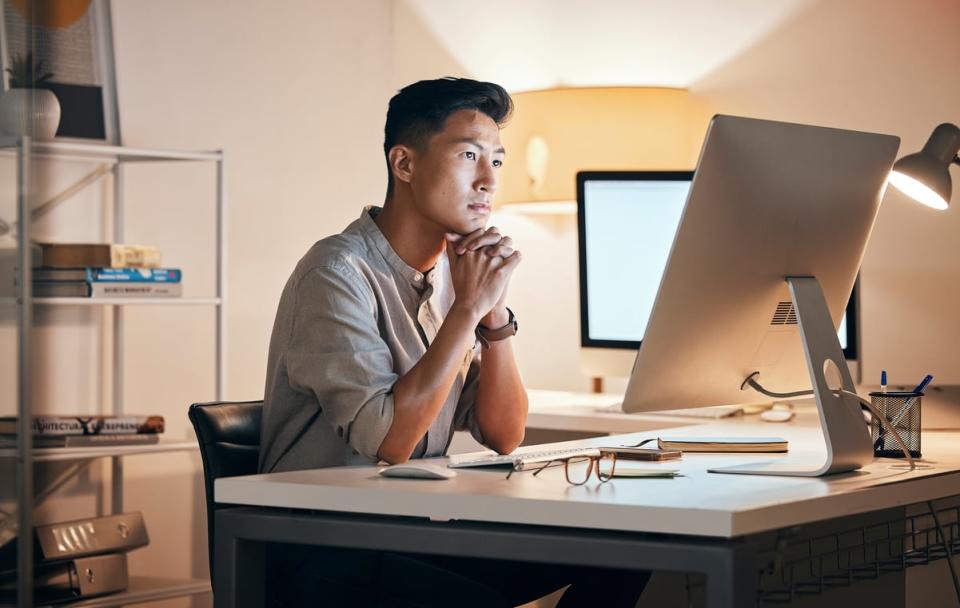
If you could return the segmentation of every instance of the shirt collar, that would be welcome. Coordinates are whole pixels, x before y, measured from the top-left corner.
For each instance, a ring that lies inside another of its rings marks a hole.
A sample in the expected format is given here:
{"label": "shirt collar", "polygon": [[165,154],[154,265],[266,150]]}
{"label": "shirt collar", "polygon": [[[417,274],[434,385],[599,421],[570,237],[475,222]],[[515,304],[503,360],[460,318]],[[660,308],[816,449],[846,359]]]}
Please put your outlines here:
{"label": "shirt collar", "polygon": [[399,257],[375,222],[376,216],[383,210],[380,206],[366,205],[359,219],[361,228],[365,235],[370,239],[387,262],[396,273],[407,280],[410,284],[419,289],[423,288],[425,284],[434,284],[440,268],[446,265],[446,252],[442,253],[436,265],[424,273],[410,266]]}

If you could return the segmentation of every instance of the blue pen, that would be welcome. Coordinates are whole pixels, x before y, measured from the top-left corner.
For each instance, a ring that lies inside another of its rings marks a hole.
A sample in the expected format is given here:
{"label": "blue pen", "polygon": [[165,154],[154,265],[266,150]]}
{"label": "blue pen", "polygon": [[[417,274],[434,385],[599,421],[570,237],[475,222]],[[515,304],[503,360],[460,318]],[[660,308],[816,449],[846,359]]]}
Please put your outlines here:
{"label": "blue pen", "polygon": [[907,399],[903,406],[891,420],[891,426],[894,427],[897,425],[910,409],[916,397],[920,396],[924,390],[930,383],[934,377],[929,373],[923,380],[913,391],[914,396]]}
{"label": "blue pen", "polygon": [[932,375],[928,374],[912,391],[914,394],[918,394],[922,393],[929,383],[932,381],[933,377]]}
{"label": "blue pen", "polygon": [[887,389],[887,373],[885,369],[881,373],[881,383],[880,392],[885,393]]}

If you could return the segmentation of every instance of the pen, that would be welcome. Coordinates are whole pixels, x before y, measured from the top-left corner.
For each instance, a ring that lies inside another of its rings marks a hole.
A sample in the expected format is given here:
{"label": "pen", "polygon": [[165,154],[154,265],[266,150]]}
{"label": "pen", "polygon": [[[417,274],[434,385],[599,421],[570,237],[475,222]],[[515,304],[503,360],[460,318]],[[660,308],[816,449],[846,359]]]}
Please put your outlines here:
{"label": "pen", "polygon": [[922,393],[927,386],[932,380],[934,376],[927,374],[923,380],[912,391],[914,394],[918,394]]}
{"label": "pen", "polygon": [[887,373],[885,369],[881,373],[881,381],[880,392],[885,393],[887,389]]}
{"label": "pen", "polygon": [[[913,395],[907,399],[899,411],[890,419],[890,426],[895,429],[897,425],[909,411],[915,399],[920,396],[933,379],[933,375],[927,374],[923,380],[912,391]],[[883,434],[883,428],[881,427],[878,433],[878,438],[873,449],[879,449],[883,444],[884,439]]]}
{"label": "pen", "polygon": [[917,396],[920,395],[933,379],[932,375],[928,374],[921,383],[916,386],[912,391],[915,396],[908,399],[891,421],[891,426],[895,427],[909,410]]}

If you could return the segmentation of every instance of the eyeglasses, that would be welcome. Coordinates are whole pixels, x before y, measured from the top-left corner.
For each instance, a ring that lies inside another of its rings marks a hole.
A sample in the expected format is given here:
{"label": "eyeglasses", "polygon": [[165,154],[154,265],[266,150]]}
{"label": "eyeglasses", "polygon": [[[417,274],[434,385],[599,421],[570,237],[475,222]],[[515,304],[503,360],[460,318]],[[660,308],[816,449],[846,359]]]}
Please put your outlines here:
{"label": "eyeglasses", "polygon": [[[563,465],[566,479],[568,483],[579,486],[585,484],[594,472],[601,483],[605,483],[614,477],[616,465],[616,452],[601,451],[599,455],[589,456],[573,456],[551,460],[544,463],[537,463],[533,475],[535,476],[549,467]],[[516,472],[526,469],[519,460],[507,476],[508,480]]]}

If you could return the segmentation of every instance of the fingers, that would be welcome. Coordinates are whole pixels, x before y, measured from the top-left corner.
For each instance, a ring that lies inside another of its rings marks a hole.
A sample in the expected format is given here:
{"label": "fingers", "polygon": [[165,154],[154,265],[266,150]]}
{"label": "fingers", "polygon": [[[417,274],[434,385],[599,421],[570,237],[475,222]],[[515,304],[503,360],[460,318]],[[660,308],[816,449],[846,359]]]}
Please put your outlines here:
{"label": "fingers", "polygon": [[448,260],[451,265],[451,267],[456,264],[457,253],[455,252],[456,246],[455,242],[453,242],[448,238],[446,242],[446,249]]}
{"label": "fingers", "polygon": [[503,258],[503,268],[509,269],[511,272],[522,260],[522,256],[520,250],[515,250],[509,255]]}
{"label": "fingers", "polygon": [[503,238],[499,231],[496,227],[491,227],[485,230],[480,229],[471,233],[458,242],[457,253],[462,254],[468,251],[474,251],[483,247],[495,245]]}
{"label": "fingers", "polygon": [[488,255],[492,257],[497,256],[505,259],[514,253],[513,240],[509,237],[504,237],[495,245],[487,247],[482,250]]}

